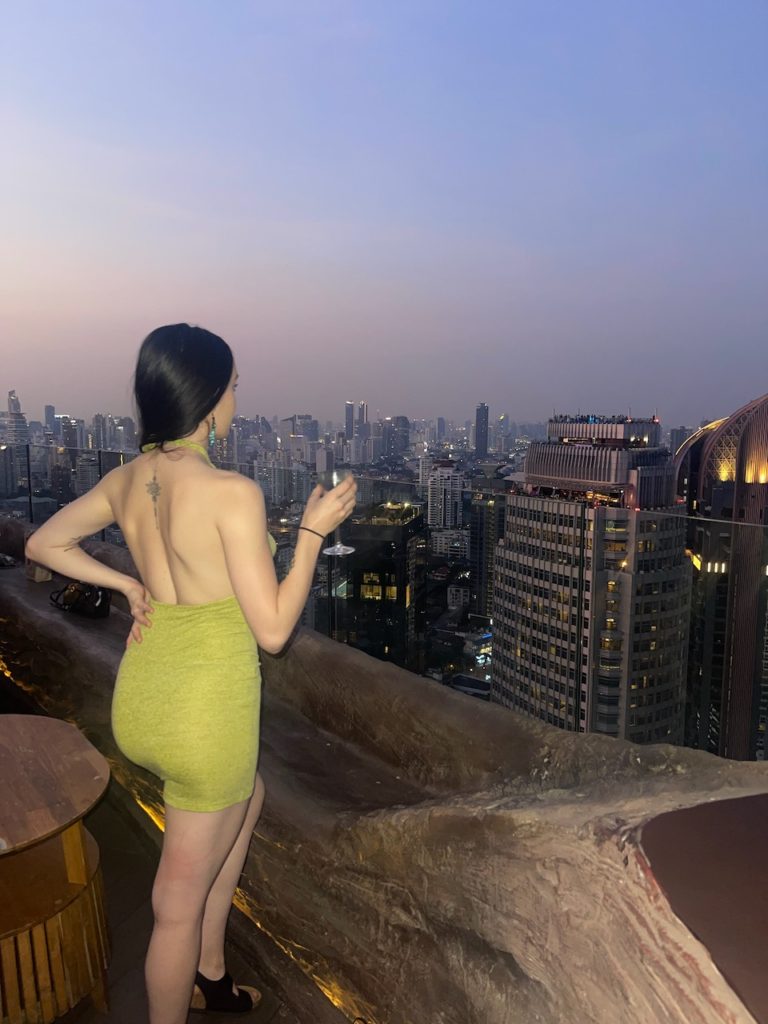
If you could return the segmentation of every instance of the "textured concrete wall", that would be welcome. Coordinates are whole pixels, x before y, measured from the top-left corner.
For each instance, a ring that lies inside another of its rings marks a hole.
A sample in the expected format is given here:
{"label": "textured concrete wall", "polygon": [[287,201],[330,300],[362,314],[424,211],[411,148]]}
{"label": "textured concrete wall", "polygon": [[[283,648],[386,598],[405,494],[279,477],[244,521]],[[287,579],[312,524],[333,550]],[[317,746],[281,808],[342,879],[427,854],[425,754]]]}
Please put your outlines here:
{"label": "textured concrete wall", "polygon": [[[644,748],[598,736],[574,736],[462,695],[303,630],[281,657],[263,656],[265,682],[261,763],[269,797],[254,836],[238,902],[243,914],[232,923],[239,940],[281,971],[280,949],[350,1019],[359,1014],[376,1024],[616,1024],[746,1024],[753,1019],[715,967],[708,952],[672,912],[639,844],[644,822],[664,811],[768,790],[768,766],[724,762],[701,753],[664,746]],[[24,683],[51,713],[74,720],[110,759],[119,782],[152,812],[160,810],[157,780],[121,759],[108,730],[111,691],[128,624],[117,612],[102,623],[71,619],[46,605],[50,584],[31,584],[18,570],[0,572],[0,613]],[[304,1020],[332,1021],[331,1005],[287,985],[284,995]]]}

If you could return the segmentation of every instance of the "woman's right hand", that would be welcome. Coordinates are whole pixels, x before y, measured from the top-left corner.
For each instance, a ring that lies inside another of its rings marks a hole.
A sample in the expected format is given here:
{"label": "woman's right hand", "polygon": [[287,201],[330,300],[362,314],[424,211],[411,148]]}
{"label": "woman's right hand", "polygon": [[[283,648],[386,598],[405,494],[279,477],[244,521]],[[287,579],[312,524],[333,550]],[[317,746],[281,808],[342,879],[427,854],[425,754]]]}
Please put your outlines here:
{"label": "woman's right hand", "polygon": [[357,487],[354,477],[349,476],[327,493],[321,485],[317,485],[309,496],[301,522],[301,525],[326,536],[333,532],[350,514],[355,506]]}

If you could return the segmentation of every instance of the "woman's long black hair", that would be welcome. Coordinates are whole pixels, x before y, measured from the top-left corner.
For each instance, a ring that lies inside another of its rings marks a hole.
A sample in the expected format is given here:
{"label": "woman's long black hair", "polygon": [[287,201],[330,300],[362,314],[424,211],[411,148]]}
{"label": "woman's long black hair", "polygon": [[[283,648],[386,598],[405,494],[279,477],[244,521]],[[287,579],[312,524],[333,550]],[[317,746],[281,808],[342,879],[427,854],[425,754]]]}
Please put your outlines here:
{"label": "woman's long black hair", "polygon": [[134,378],[134,392],[140,431],[139,447],[152,443],[159,444],[189,435],[212,410],[224,394],[231,378],[234,364],[232,351],[223,339],[205,329],[183,323],[159,327],[148,335],[140,348]]}

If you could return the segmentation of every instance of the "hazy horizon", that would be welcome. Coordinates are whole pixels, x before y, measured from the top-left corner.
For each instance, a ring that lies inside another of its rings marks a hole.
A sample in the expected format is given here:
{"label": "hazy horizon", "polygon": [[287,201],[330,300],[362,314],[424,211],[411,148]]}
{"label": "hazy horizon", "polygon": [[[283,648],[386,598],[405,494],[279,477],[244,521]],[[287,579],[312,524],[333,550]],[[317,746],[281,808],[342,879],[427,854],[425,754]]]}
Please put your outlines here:
{"label": "hazy horizon", "polygon": [[[550,410],[538,417],[515,417],[508,410],[500,409],[496,411],[489,408],[490,423],[506,413],[515,424],[544,424],[554,414],[580,415],[584,413],[594,413],[601,415],[628,414],[640,419],[646,419],[656,414],[657,410],[635,409],[589,409],[573,408]],[[128,416],[136,419],[136,409],[119,410],[102,407],[83,412],[48,401],[44,402],[39,413],[28,407],[18,389],[8,389],[2,392],[4,398],[9,390],[15,390],[21,402],[23,411],[28,422],[34,421],[44,423],[44,405],[54,404],[56,415],[68,415],[90,424],[95,414],[107,414],[115,417]],[[341,415],[324,417],[317,415],[311,409],[295,408],[290,413],[283,409],[244,409],[239,403],[235,415],[250,418],[263,415],[271,422],[276,415],[280,419],[311,412],[318,420],[322,431],[326,422],[332,422],[340,429],[344,428],[343,402],[341,402]],[[391,409],[386,411],[373,409],[369,408],[369,421],[405,414],[411,421],[436,420],[442,413],[431,416],[422,415],[416,410]],[[666,420],[660,417],[662,428],[697,427],[706,418],[708,422],[717,417],[701,417],[689,423]],[[444,417],[458,428],[463,427],[467,422],[475,423],[475,407],[464,417]],[[735,412],[735,408],[727,412]]]}
{"label": "hazy horizon", "polygon": [[768,5],[760,1],[542,2],[261,2],[80,5],[10,1],[4,9],[0,112],[6,146],[0,173],[4,209],[0,317],[2,393],[15,387],[29,418],[40,419],[45,402],[84,419],[101,410],[131,416],[130,379],[139,342],[156,325],[183,320],[201,324],[229,340],[240,368],[239,411],[246,415],[303,412],[340,422],[345,399],[368,401],[371,413],[470,420],[479,401],[519,422],[543,421],[554,411],[658,413],[667,427],[723,416],[768,390],[764,351],[768,318],[767,85]]}

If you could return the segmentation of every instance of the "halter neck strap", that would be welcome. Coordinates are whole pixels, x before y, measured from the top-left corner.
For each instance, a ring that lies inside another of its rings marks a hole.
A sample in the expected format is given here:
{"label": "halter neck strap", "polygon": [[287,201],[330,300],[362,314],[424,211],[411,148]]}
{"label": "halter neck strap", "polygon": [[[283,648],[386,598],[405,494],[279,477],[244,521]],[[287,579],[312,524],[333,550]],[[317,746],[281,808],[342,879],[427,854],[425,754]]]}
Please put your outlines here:
{"label": "halter neck strap", "polygon": [[[179,447],[188,447],[194,449],[204,456],[209,465],[213,465],[207,450],[203,445],[185,438],[169,440],[163,443]],[[153,442],[141,446],[141,452],[144,453],[160,447],[159,443]],[[162,449],[170,451],[175,449],[172,448],[168,449]]]}

